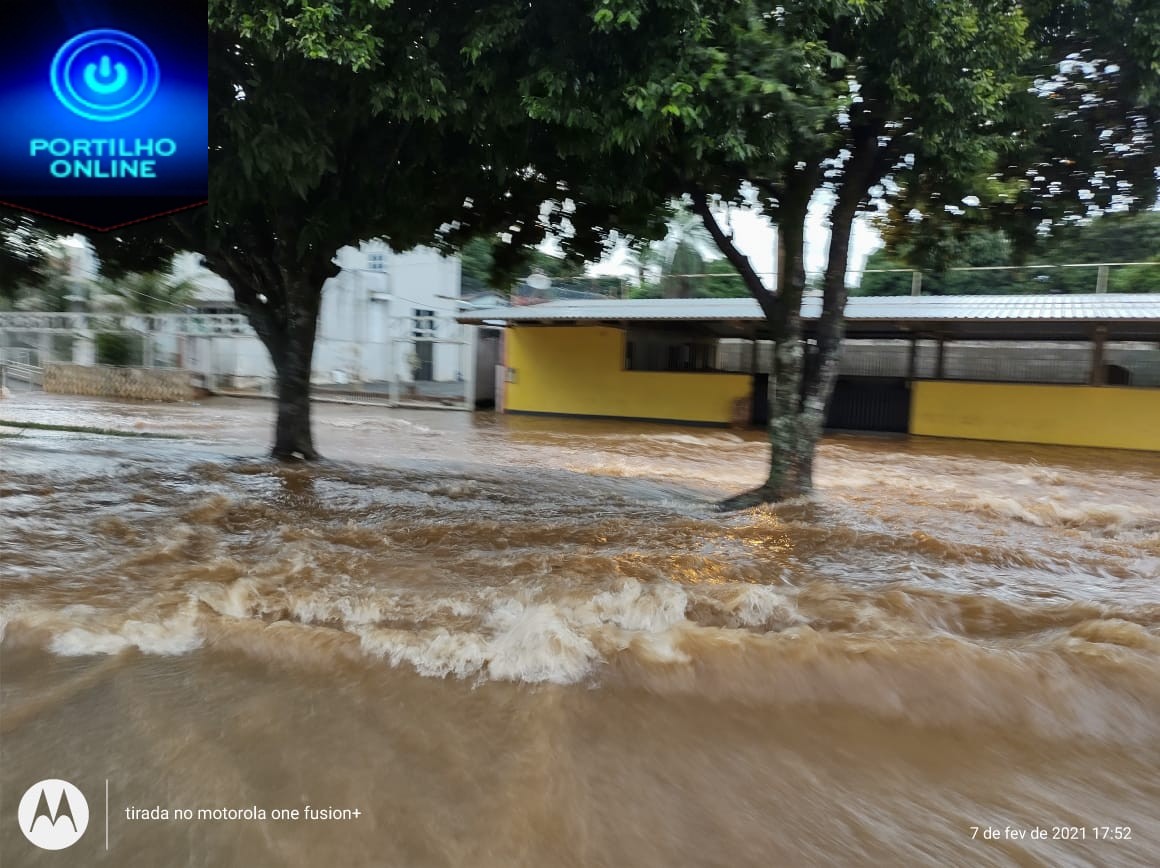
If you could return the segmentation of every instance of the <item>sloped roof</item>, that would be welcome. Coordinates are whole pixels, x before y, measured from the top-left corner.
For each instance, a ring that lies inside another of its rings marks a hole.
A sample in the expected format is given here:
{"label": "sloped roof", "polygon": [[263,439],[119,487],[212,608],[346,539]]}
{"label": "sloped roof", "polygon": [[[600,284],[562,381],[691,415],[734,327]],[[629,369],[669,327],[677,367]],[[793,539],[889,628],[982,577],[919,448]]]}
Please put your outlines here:
{"label": "sloped roof", "polygon": [[[852,297],[846,307],[846,332],[853,337],[904,337],[914,335],[938,335],[962,339],[1016,339],[1069,340],[1089,338],[1097,325],[1106,327],[1109,339],[1160,340],[1160,294],[1087,294],[1079,295],[930,296]],[[621,323],[636,322],[704,324],[721,333],[760,335],[765,319],[755,299],[669,299],[556,301],[528,307],[480,309],[464,313],[458,320],[464,323]],[[802,312],[807,334],[821,312],[821,298],[808,297],[803,301]]]}

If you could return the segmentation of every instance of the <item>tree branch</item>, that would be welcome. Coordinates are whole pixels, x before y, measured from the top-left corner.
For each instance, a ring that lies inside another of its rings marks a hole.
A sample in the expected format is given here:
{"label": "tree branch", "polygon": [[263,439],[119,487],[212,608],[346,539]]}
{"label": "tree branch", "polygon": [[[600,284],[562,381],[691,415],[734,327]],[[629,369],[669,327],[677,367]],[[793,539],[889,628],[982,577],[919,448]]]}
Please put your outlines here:
{"label": "tree branch", "polygon": [[767,319],[772,321],[776,319],[778,312],[775,295],[766,289],[747,256],[736,247],[731,234],[727,234],[721,227],[712,213],[705,191],[697,190],[691,194],[693,202],[692,209],[699,217],[717,246],[741,276],[747,289],[760,306]]}

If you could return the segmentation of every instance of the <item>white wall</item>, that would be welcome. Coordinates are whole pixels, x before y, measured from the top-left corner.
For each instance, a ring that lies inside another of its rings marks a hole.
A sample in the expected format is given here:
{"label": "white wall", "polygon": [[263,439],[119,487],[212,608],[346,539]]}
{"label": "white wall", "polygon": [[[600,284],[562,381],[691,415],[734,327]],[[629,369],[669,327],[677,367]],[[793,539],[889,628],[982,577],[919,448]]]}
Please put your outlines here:
{"label": "white wall", "polygon": [[[434,249],[422,248],[395,254],[385,243],[374,241],[340,249],[335,259],[342,271],[324,284],[313,376],[316,382],[390,381],[398,374],[402,379],[410,379],[409,359],[416,349],[412,338],[415,310],[432,311],[437,319],[436,334],[441,337],[454,336],[459,330],[452,321],[459,309],[460,265],[456,257],[444,257]],[[433,351],[434,379],[451,382],[465,376],[465,352],[455,344],[436,344]]]}
{"label": "white wall", "polygon": [[[461,340],[467,330],[453,321],[460,308],[460,263],[457,257],[444,257],[429,247],[396,254],[382,241],[371,241],[341,248],[334,259],[341,271],[323,285],[311,380],[318,384],[409,381],[417,343],[413,340],[416,310],[434,312],[436,337]],[[246,381],[273,376],[273,369],[262,343],[254,336],[207,336],[190,339],[184,351],[186,367],[206,375]],[[436,342],[433,348],[433,379],[448,383],[469,378],[470,346]],[[174,273],[188,277],[204,277],[200,257],[193,253],[174,262]]]}
{"label": "white wall", "polygon": [[185,342],[184,365],[187,369],[203,374],[213,385],[223,388],[252,388],[267,384],[272,385],[275,372],[267,350],[256,335],[201,335],[186,337]]}

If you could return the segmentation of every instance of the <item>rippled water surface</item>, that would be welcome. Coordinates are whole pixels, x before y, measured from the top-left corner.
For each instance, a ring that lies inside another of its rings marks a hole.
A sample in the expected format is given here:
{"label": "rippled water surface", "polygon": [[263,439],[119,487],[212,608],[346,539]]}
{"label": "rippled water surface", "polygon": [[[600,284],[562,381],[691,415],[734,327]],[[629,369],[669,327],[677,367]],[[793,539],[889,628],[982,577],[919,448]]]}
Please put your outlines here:
{"label": "rippled water surface", "polygon": [[[179,434],[181,439],[134,439],[1,428],[1,851],[5,865],[767,866],[772,865],[1157,865],[1160,848],[1160,462],[1154,454],[841,436],[821,446],[814,499],[729,515],[714,511],[715,500],[761,481],[765,450],[759,433],[318,405],[315,435],[328,461],[307,468],[267,462],[268,403],[226,400],[164,408],[20,394],[0,404],[0,418]],[[32,849],[11,820],[25,787],[49,776],[70,779],[89,795],[94,821],[68,856]],[[125,806],[304,806],[358,807],[358,819],[329,822],[127,821]],[[102,830],[105,779],[109,780],[109,851]],[[1060,826],[1084,830],[1080,841],[1053,837]],[[987,827],[1025,833],[984,841]]]}

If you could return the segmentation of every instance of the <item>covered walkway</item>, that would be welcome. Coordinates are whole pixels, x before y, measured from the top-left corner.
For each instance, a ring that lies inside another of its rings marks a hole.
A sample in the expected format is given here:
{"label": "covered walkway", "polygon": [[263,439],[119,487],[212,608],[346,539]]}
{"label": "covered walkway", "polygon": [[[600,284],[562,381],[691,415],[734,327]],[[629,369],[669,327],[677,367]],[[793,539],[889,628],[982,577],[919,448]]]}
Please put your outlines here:
{"label": "covered walkway", "polygon": [[[829,414],[829,427],[985,439],[1160,450],[1160,297],[1153,295],[1094,295],[852,298],[848,305],[842,375]],[[504,356],[497,372],[503,410],[507,412],[648,419],[723,425],[764,423],[769,365],[768,329],[757,303],[750,299],[558,301],[537,306],[470,311],[459,318],[463,323],[506,325]],[[807,299],[803,305],[803,331],[809,340],[820,311],[820,299]]]}

